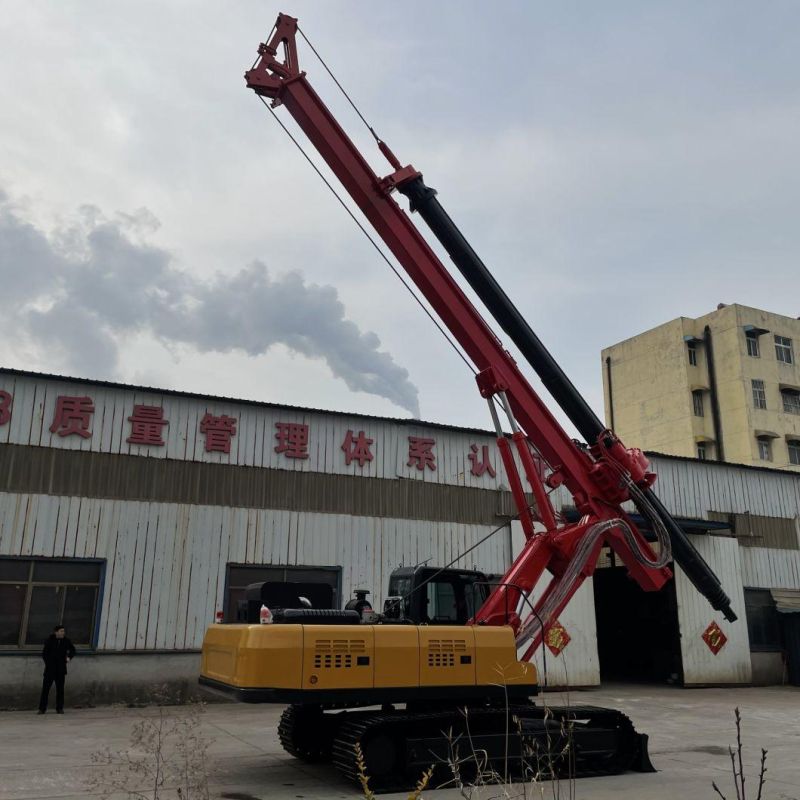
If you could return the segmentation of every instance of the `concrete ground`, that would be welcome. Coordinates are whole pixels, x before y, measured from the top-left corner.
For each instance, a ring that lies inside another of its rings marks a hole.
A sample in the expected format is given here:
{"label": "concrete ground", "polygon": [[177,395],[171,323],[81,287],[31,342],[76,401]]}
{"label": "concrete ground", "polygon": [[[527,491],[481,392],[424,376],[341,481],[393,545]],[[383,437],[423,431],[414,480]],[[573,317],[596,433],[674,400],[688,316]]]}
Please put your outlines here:
{"label": "concrete ground", "polygon": [[[735,742],[733,708],[738,705],[743,717],[747,798],[756,799],[755,782],[761,747],[769,749],[767,781],[762,800],[800,800],[800,688],[680,689],[665,687],[614,686],[601,689],[570,693],[569,701],[618,708],[630,716],[639,731],[650,733],[650,755],[659,772],[577,780],[573,796],[563,784],[560,796],[546,786],[527,793],[527,797],[571,797],[595,800],[717,798],[710,783],[714,779],[729,800],[736,797],[731,780],[727,744]],[[19,711],[0,713],[0,800],[32,800],[36,798],[85,798],[102,794],[97,788],[86,788],[91,777],[119,774],[119,763],[110,767],[93,764],[91,755],[106,745],[118,753],[128,748],[132,728],[143,717],[153,718],[159,710],[107,707],[90,709],[68,709],[64,716]],[[280,707],[216,704],[207,706],[202,716],[202,732],[213,740],[208,756],[212,797],[230,800],[311,800],[358,797],[359,790],[341,781],[329,765],[304,765],[283,753],[274,730]],[[495,786],[468,795],[474,800],[524,796],[519,786],[505,794]],[[463,796],[455,790],[427,791],[424,797],[447,800]],[[165,708],[166,714],[179,717],[186,713],[184,707]],[[566,699],[547,695],[553,706]],[[386,800],[406,795],[385,795]],[[115,800],[129,795],[117,793]]]}

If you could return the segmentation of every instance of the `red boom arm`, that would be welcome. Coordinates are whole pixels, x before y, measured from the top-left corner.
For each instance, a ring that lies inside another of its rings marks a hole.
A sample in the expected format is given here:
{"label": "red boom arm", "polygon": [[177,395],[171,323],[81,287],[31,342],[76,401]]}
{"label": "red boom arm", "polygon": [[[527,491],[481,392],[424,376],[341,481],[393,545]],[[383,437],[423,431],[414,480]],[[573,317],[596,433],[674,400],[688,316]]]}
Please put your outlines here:
{"label": "red boom arm", "polygon": [[[529,594],[547,568],[554,576],[536,607],[546,630],[584,580],[593,573],[601,547],[607,542],[625,563],[635,580],[646,590],[658,590],[671,576],[669,569],[657,565],[657,557],[619,504],[628,499],[631,483],[648,486],[654,479],[640,450],[626,450],[613,436],[606,450],[595,444],[589,452],[578,447],[555,419],[488,325],[391,194],[397,187],[420,176],[412,166],[402,167],[385,144],[379,146],[395,171],[382,179],[372,170],[299,69],[295,39],[297,20],[281,13],[271,40],[260,46],[258,63],[245,74],[247,86],[276,105],[284,105],[477,368],[480,394],[489,400],[498,433],[498,443],[527,542],[502,581]],[[518,592],[507,585],[494,590],[473,621],[479,624],[513,624],[520,642],[530,642],[528,657],[544,635],[535,615],[519,617],[516,610],[521,601]],[[562,483],[570,492],[583,519],[574,524],[559,524],[546,492]],[[495,397],[506,410],[514,432],[510,441],[503,435],[494,408]],[[528,503],[512,451],[512,444],[534,493],[536,514]],[[550,471],[545,480],[537,459],[543,459]],[[539,532],[534,529],[534,521],[541,523]]]}

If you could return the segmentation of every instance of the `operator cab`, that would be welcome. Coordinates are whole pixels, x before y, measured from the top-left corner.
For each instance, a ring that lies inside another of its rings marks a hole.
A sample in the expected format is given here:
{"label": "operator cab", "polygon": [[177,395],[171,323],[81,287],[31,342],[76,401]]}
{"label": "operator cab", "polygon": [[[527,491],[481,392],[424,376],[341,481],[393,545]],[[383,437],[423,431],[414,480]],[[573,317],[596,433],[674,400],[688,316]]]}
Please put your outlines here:
{"label": "operator cab", "polygon": [[479,571],[443,569],[421,566],[417,567],[402,567],[393,571],[390,577],[388,596],[392,598],[402,598],[402,617],[416,624],[464,625],[472,618],[488,597],[491,588],[486,584],[487,577]]}

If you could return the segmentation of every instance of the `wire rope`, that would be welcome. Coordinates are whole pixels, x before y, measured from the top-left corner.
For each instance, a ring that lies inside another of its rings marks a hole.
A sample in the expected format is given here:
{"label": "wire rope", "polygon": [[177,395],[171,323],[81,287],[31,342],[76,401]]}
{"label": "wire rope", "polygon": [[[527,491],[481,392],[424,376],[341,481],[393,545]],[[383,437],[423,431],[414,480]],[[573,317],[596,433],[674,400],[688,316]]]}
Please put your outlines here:
{"label": "wire rope", "polygon": [[368,122],[342,85],[316,49],[298,25],[297,30],[308,45],[336,85],[340,90],[358,116],[378,143],[382,142],[381,141],[374,129]]}
{"label": "wire rope", "polygon": [[422,309],[460,358],[474,375],[478,373],[475,368],[451,338],[444,328],[413,290],[408,282],[402,275],[364,226],[306,151],[298,140],[291,132],[267,102],[259,95],[259,99],[323,182],[379,255],[400,281],[415,301]]}
{"label": "wire rope", "polygon": [[[608,462],[615,468],[626,483],[629,491],[652,522],[661,550],[655,561],[648,558],[641,548],[628,524],[622,519],[605,520],[592,526],[584,536],[572,561],[541,609],[545,620],[554,613],[567,594],[590,555],[594,544],[606,531],[615,527],[621,530],[636,560],[650,568],[659,568],[669,561],[671,554],[670,540],[665,527],[656,511],[620,464],[609,458]],[[478,374],[475,368],[439,322],[414,291],[410,285],[307,152],[267,102],[259,94],[259,99],[368,241],[472,373]],[[381,140],[336,76],[300,27],[296,29],[377,143]],[[425,586],[501,530],[507,527],[506,522],[494,529],[443,567],[438,568],[433,574],[402,597],[403,604],[414,593]],[[535,626],[530,625],[530,615],[518,633],[517,642],[519,647],[536,635]],[[537,623],[542,634],[547,622],[540,618]]]}

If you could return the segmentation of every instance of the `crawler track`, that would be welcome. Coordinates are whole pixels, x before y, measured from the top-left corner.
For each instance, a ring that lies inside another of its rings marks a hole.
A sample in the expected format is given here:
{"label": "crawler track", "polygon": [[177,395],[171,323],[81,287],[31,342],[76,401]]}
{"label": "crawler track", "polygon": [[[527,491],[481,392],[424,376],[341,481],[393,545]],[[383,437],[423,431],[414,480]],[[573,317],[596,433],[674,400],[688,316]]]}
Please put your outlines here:
{"label": "crawler track", "polygon": [[606,775],[633,769],[652,770],[646,751],[646,736],[638,735],[629,719],[618,711],[588,706],[550,708],[528,705],[499,708],[446,709],[428,712],[406,711],[351,711],[325,714],[319,709],[291,707],[285,711],[278,730],[285,750],[305,761],[331,759],[336,769],[350,781],[358,782],[357,746],[361,750],[373,791],[401,791],[414,785],[424,771],[434,766],[432,787],[453,781],[455,769],[464,783],[472,782],[479,771],[485,781],[489,775],[500,781],[505,778]]}
{"label": "crawler track", "polygon": [[323,714],[321,708],[314,706],[306,707],[292,704],[283,711],[278,727],[278,736],[285,751],[299,759],[308,762],[329,761],[338,715]]}

